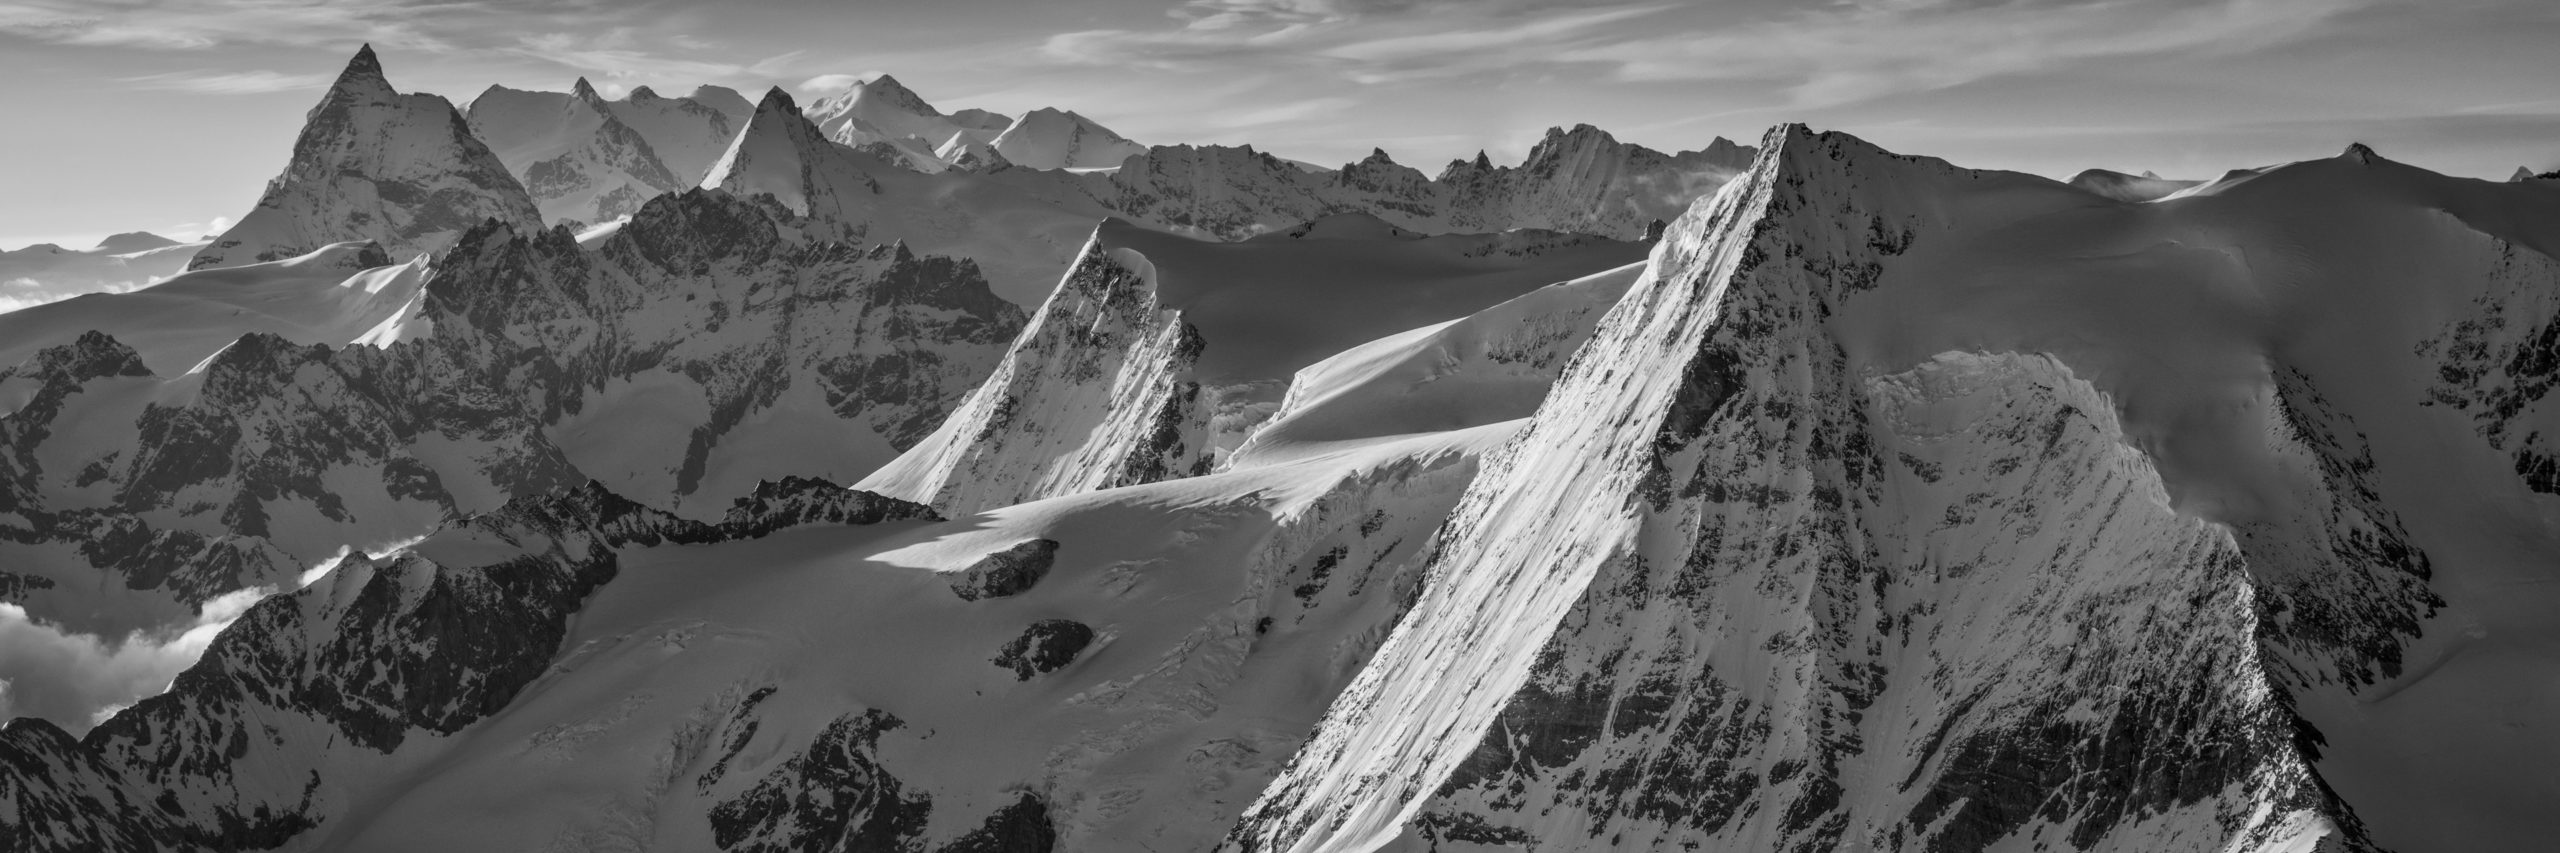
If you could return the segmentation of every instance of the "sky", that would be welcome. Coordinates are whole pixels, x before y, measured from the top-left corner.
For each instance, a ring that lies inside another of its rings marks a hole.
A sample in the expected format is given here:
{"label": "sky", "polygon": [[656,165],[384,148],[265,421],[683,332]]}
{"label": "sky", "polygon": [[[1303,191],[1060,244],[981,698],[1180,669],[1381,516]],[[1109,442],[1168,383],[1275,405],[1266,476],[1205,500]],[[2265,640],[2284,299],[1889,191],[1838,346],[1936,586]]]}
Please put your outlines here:
{"label": "sky", "polygon": [[2455,175],[2503,179],[2519,166],[2560,169],[2560,1],[2526,0],[1888,0],[1669,2],[1658,0],[796,0],[750,3],[715,0],[0,0],[0,232],[0,250],[44,241],[82,248],[111,233],[141,229],[188,239],[240,216],[286,160],[303,115],[360,43],[374,44],[396,88],[442,94],[461,105],[491,84],[562,91],[583,75],[611,97],[644,83],[672,96],[709,82],[756,95],[776,84],[806,98],[887,72],[944,110],[1071,108],[1143,143],[1248,143],[1283,157],[1330,164],[1356,160],[1376,147],[1427,172],[1480,150],[1515,163],[1548,127],[1589,123],[1658,150],[1696,149],[1720,135],[1748,143],[1780,121],[1848,131],[1896,151],[2065,178],[2088,166],[2204,179],[2237,168],[2329,155],[2358,140],[2392,158]]}

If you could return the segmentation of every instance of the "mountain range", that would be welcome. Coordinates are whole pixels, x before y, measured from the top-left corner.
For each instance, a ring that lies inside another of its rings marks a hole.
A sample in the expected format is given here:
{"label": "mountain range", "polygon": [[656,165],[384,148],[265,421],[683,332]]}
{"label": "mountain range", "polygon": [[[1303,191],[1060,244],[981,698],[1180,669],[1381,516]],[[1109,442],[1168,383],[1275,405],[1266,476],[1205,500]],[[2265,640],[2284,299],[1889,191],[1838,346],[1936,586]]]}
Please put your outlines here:
{"label": "mountain range", "polygon": [[1585,126],[1550,131],[1519,166],[1457,160],[1432,177],[1386,155],[1315,171],[1244,146],[1138,145],[1068,110],[942,112],[885,75],[803,108],[789,95],[486,91],[467,107],[393,89],[366,47],[311,112],[288,165],[238,225],[199,248],[136,236],[97,252],[194,254],[163,283],[0,314],[0,638],[178,648],[162,685],[89,702],[70,659],[0,651],[0,704],[46,710],[0,726],[0,837],[16,850],[1489,851],[1493,850],[2308,851],[2535,849],[2553,836],[2560,584],[2560,182],[2452,179],[2351,144],[2340,154],[2188,181],[2093,169],[2068,181],[1960,166],[1793,124],[1666,155]]}

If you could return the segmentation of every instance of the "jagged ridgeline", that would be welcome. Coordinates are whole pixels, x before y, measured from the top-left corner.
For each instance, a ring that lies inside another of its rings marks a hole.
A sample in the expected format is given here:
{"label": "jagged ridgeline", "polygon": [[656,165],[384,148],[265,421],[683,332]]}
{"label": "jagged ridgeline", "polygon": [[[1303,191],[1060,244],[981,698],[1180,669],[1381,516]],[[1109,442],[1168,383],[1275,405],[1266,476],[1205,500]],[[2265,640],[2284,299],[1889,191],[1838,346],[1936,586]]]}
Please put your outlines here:
{"label": "jagged ridgeline", "polygon": [[[171,313],[85,311],[0,373],[0,595],[43,623],[107,637],[162,628],[212,597],[269,587],[173,684],[90,727],[25,718],[0,729],[0,846],[13,850],[1483,850],[2296,851],[2527,849],[2560,832],[2548,804],[2559,534],[2560,196],[2549,183],[2451,180],[2352,146],[2344,155],[2193,182],[2093,171],[2070,182],[1959,167],[1788,124],[1750,146],[1660,155],[1584,127],[1552,132],[1519,168],[1462,160],[1432,179],[1385,156],[1322,171],[1239,147],[1141,147],[1068,110],[945,113],[886,76],[801,110],[789,96],[485,92],[467,121],[433,97],[392,94],[367,49],[321,104],[259,227],[143,305]],[[454,229],[391,208],[476,192],[497,209]],[[251,317],[242,291],[305,307]]]}

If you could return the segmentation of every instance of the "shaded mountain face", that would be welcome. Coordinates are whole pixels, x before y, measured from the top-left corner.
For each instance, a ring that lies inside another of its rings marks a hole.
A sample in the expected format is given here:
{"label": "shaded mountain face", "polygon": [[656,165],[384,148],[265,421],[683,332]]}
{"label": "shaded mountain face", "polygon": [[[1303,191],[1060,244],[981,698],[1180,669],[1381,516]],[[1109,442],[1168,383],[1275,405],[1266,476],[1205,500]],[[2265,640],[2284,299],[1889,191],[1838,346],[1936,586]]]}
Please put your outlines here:
{"label": "shaded mountain face", "polygon": [[440,96],[399,93],[389,85],[370,46],[360,50],[308,116],[285,171],[270,182],[254,209],[192,258],[189,270],[289,259],[337,242],[370,240],[399,260],[442,249],[467,230],[490,218],[531,228],[542,219],[527,191],[471,132],[462,115]]}
{"label": "shaded mountain face", "polygon": [[688,187],[659,156],[646,137],[620,119],[618,111],[581,77],[565,99],[493,87],[472,102],[468,118],[473,134],[488,143],[502,164],[526,186],[546,222],[581,226],[631,215],[647,198]]}

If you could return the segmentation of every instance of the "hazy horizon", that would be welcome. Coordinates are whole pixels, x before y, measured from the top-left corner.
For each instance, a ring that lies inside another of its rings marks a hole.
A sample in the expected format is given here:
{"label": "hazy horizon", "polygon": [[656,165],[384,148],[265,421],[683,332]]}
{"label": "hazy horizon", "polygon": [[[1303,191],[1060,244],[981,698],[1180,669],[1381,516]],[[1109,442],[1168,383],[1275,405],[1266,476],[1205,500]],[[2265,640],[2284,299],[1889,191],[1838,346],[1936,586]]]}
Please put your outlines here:
{"label": "hazy horizon", "polygon": [[1704,6],[1600,0],[1070,0],[1027,7],[991,2],[768,3],[735,9],[692,0],[611,6],[583,1],[505,5],[377,0],[292,7],[261,0],[164,0],[115,6],[38,0],[0,7],[0,72],[26,82],[7,95],[13,117],[49,132],[0,135],[18,201],[0,210],[0,250],[48,242],[81,249],[112,233],[141,230],[187,240],[246,211],[286,160],[303,115],[359,43],[374,43],[396,88],[441,94],[461,106],[491,84],[562,92],[583,75],[611,98],[642,84],[676,96],[707,82],[755,95],[776,84],[807,100],[888,72],[942,110],[1071,108],[1143,143],[1250,144],[1279,156],[1333,166],[1380,149],[1427,172],[1483,149],[1497,162],[1517,162],[1547,127],[1592,123],[1624,140],[1667,151],[1702,147],[1718,135],[1749,144],[1768,126],[1790,120],[1853,133],[1892,150],[2062,178],[2089,167],[2207,179],[2234,168],[2324,156],[2360,140],[2388,157],[2453,175],[2501,180],[2520,167],[2560,168],[2560,72],[2548,46],[2560,38],[2560,7],[2522,0],[2414,4],[2365,0],[2025,0],[1855,0],[1807,7],[1761,0]]}

